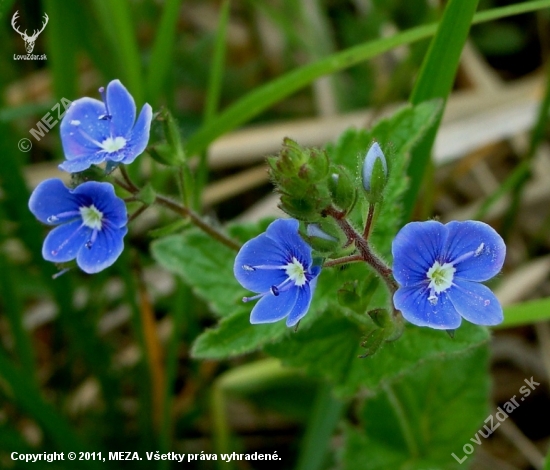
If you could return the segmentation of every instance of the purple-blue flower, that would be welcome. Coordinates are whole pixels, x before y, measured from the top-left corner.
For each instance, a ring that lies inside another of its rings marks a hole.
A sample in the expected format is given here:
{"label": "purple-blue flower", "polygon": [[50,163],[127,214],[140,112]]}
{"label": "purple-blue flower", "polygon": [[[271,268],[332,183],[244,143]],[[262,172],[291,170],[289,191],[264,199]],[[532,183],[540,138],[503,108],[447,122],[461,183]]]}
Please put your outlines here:
{"label": "purple-blue flower", "polygon": [[39,184],[31,195],[29,202],[30,211],[43,223],[57,226],[46,236],[41,254],[48,261],[63,263],[75,259],[79,267],[88,274],[96,273],[112,265],[120,255],[124,247],[123,238],[127,232],[127,211],[124,201],[115,195],[114,187],[110,183],[88,181],[71,190],[67,188],[60,179],[48,179]]}
{"label": "purple-blue flower", "polygon": [[146,149],[149,138],[150,126],[152,118],[152,107],[148,104],[144,105],[136,122],[136,106],[133,98],[119,80],[113,80],[107,86],[106,92],[103,87],[99,89],[104,102],[87,97],[73,101],[66,113],[60,125],[61,138],[66,161],[59,165],[60,169],[73,173],[85,170],[93,164],[99,164],[106,161],[110,168],[120,163],[129,164]]}
{"label": "purple-blue flower", "polygon": [[411,222],[403,227],[394,240],[392,246],[393,260],[393,275],[400,287],[394,295],[393,301],[396,308],[401,311],[405,319],[418,326],[426,326],[437,329],[457,329],[461,323],[461,317],[473,323],[481,325],[495,325],[503,321],[502,307],[493,293],[480,282],[488,280],[500,272],[505,258],[506,250],[504,242],[498,233],[488,225],[478,221],[450,222],[445,225],[437,221]]}
{"label": "purple-blue flower", "polygon": [[286,326],[293,326],[307,314],[321,267],[312,265],[312,249],[298,234],[299,221],[292,219],[279,219],[270,224],[266,232],[250,240],[243,245],[235,260],[234,275],[241,285],[258,295],[243,298],[244,302],[260,299],[252,310],[250,320],[254,324],[275,322],[287,317]]}

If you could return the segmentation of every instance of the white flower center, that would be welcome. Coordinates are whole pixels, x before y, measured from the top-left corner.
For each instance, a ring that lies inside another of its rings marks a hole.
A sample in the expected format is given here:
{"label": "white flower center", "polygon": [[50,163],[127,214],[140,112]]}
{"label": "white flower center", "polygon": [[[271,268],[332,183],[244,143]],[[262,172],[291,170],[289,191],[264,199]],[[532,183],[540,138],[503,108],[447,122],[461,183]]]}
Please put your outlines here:
{"label": "white flower center", "polygon": [[100,211],[93,205],[86,207],[80,207],[80,212],[84,225],[95,230],[101,230],[102,226],[103,213]]}
{"label": "white flower center", "polygon": [[102,149],[108,153],[113,153],[121,149],[125,146],[127,141],[122,137],[119,136],[115,138],[109,137],[103,141],[100,145]]}
{"label": "white flower center", "polygon": [[432,267],[428,270],[427,277],[430,281],[429,285],[430,291],[429,301],[435,304],[437,301],[435,294],[438,294],[446,290],[451,287],[456,269],[451,263],[446,263],[442,265],[437,261],[435,261]]}
{"label": "white flower center", "polygon": [[293,256],[292,261],[285,266],[285,271],[290,280],[294,282],[296,286],[303,286],[307,281],[304,268],[302,264]]}

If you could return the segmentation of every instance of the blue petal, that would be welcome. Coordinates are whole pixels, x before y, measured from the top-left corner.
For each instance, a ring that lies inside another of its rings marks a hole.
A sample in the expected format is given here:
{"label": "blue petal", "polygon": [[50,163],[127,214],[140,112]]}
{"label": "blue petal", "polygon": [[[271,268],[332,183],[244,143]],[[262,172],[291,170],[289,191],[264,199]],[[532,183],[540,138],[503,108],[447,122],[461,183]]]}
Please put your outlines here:
{"label": "blue petal", "polygon": [[106,95],[108,108],[111,115],[112,129],[112,133],[113,137],[120,136],[127,137],[134,124],[136,112],[136,107],[135,102],[132,96],[122,84],[119,80],[112,80],[107,86]]}
{"label": "blue petal", "polygon": [[461,323],[461,317],[447,296],[445,292],[439,294],[436,305],[431,304],[428,300],[428,291],[427,287],[413,286],[415,287],[402,287],[398,289],[393,298],[394,306],[402,312],[404,318],[411,323],[420,326],[425,326],[437,329],[455,329],[459,327]]}
{"label": "blue petal", "polygon": [[42,252],[43,258],[48,261],[56,262],[60,263],[69,261],[75,259],[79,251],[90,237],[92,230],[82,225],[82,221],[79,220],[55,227],[46,237],[43,245]]}
{"label": "blue petal", "polygon": [[150,135],[150,128],[152,117],[152,109],[149,104],[145,104],[142,109],[135,125],[132,131],[131,137],[127,145],[128,150],[120,161],[126,164],[133,162],[137,156],[138,156],[146,149]]}
{"label": "blue petal", "polygon": [[299,292],[298,288],[293,287],[286,291],[281,292],[277,297],[270,293],[267,294],[260,299],[254,307],[251,313],[250,322],[253,324],[270,323],[278,321],[288,316],[295,306]]}
{"label": "blue petal", "polygon": [[114,227],[119,228],[127,224],[127,213],[126,206],[123,200],[116,195],[112,184],[105,182],[99,182],[89,181],[78,186],[73,192],[76,195],[81,195],[91,201],[94,205],[103,215],[106,220]]}
{"label": "blue petal", "polygon": [[309,309],[315,288],[316,288],[317,278],[315,278],[308,284],[306,284],[299,289],[299,293],[295,304],[287,319],[287,326],[291,327],[298,323],[306,314]]}
{"label": "blue petal", "polygon": [[43,223],[53,225],[66,222],[67,220],[62,218],[55,222],[48,221],[48,218],[65,212],[78,211],[80,206],[79,197],[73,194],[63,183],[60,179],[53,178],[43,181],[34,190],[29,200],[29,208],[36,218]]}
{"label": "blue petal", "polygon": [[110,121],[98,119],[106,112],[104,104],[100,101],[91,98],[85,97],[72,102],[63,119],[60,126],[60,131],[64,153],[67,160],[72,160],[93,154],[100,150],[99,143],[103,142],[106,138],[110,136]]}
{"label": "blue petal", "polygon": [[311,253],[312,249],[301,237],[298,232],[299,222],[294,219],[278,219],[270,224],[266,231],[267,236],[269,237],[282,247],[283,251],[289,255],[289,262],[294,257],[304,265],[308,269],[312,262]]}
{"label": "blue petal", "polygon": [[118,228],[114,228],[107,226],[103,226],[102,230],[98,232],[97,237],[89,249],[83,245],[77,256],[77,263],[80,268],[87,273],[91,274],[96,273],[110,266],[115,262],[122,252],[124,247],[123,238],[127,232],[127,227]]}
{"label": "blue petal", "polygon": [[69,173],[75,173],[83,171],[87,169],[92,165],[97,165],[101,163],[105,160],[107,154],[103,151],[97,151],[96,153],[92,153],[85,155],[80,158],[75,158],[71,160],[66,160],[57,167]]}
{"label": "blue petal", "polygon": [[491,290],[484,285],[474,282],[467,281],[460,279],[455,279],[454,284],[447,292],[452,303],[461,316],[472,323],[480,325],[497,325],[503,321],[503,313],[502,308],[498,300]]}
{"label": "blue petal", "polygon": [[428,271],[433,265],[435,261],[440,259],[446,244],[447,236],[447,230],[444,225],[436,221],[427,221],[423,222],[415,222],[409,223],[402,228],[396,236],[392,243],[393,265],[393,273],[394,277],[400,286],[410,286],[418,284],[426,280]]}
{"label": "blue petal", "polygon": [[470,256],[455,265],[456,270],[455,277],[472,281],[484,281],[490,279],[500,272],[506,255],[506,247],[502,238],[491,226],[479,221],[467,221],[463,222],[451,221],[446,226],[449,232],[445,260],[451,262],[468,253],[474,253],[479,249],[479,254]]}
{"label": "blue petal", "polygon": [[251,270],[244,267],[264,265],[271,266],[285,266],[288,262],[286,254],[279,245],[264,233],[250,240],[243,245],[236,257],[234,265],[234,274],[239,283],[244,287],[252,292],[261,293],[267,292],[271,286],[280,284],[288,277],[283,269],[259,269]]}

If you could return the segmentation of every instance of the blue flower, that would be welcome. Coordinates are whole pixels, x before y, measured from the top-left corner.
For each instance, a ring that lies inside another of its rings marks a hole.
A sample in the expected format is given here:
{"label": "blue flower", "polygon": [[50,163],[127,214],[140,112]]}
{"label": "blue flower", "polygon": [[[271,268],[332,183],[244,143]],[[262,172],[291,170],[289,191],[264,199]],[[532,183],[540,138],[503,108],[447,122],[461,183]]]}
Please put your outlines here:
{"label": "blue flower", "polygon": [[366,191],[371,191],[371,181],[373,174],[374,167],[377,160],[379,160],[382,166],[383,178],[387,177],[387,164],[386,159],[382,150],[380,146],[377,142],[374,142],[369,149],[364,160],[362,170],[362,178],[363,186]]}
{"label": "blue flower", "polygon": [[403,227],[394,240],[392,247],[393,259],[393,274],[400,287],[394,295],[393,301],[396,308],[401,311],[405,319],[418,326],[426,326],[437,329],[455,329],[461,325],[461,317],[473,323],[481,325],[495,325],[503,321],[502,307],[493,293],[479,282],[488,280],[501,271],[507,249],[499,234],[487,224],[478,221],[452,222],[445,224],[435,221],[411,222]]}
{"label": "blue flower", "polygon": [[287,317],[286,326],[293,326],[307,314],[321,267],[312,265],[312,249],[298,234],[299,221],[292,219],[279,219],[270,224],[266,232],[250,240],[243,245],[235,260],[234,275],[242,286],[259,294],[255,296],[242,298],[244,302],[260,299],[251,312],[250,322],[254,324],[275,322]]}
{"label": "blue flower", "polygon": [[123,238],[127,232],[127,213],[124,201],[115,195],[114,188],[110,183],[85,182],[73,190],[68,189],[60,179],[48,179],[39,184],[30,197],[29,204],[30,211],[42,222],[49,225],[58,225],[46,236],[41,254],[48,261],[63,263],[75,259],[79,267],[87,273],[96,273],[112,265],[123,251]]}
{"label": "blue flower", "polygon": [[148,104],[144,105],[136,122],[136,106],[133,98],[119,80],[113,80],[108,84],[106,92],[103,87],[99,89],[104,102],[87,97],[76,100],[71,104],[62,121],[60,127],[61,138],[66,161],[59,165],[60,169],[72,173],[86,170],[93,164],[98,164],[107,161],[110,168],[120,163],[129,164],[146,149],[149,138],[149,134],[152,117],[152,107]]}

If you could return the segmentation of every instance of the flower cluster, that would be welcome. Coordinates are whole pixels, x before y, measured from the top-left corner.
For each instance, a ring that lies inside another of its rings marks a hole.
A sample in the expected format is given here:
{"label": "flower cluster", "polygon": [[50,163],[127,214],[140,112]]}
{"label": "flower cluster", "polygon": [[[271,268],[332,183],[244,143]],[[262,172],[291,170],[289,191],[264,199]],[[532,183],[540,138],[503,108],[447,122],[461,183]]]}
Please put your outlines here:
{"label": "flower cluster", "polygon": [[[368,209],[363,230],[359,233],[346,217],[355,205],[354,197],[344,198],[351,203],[342,204],[341,192],[336,185],[344,173],[327,161],[327,155],[317,151],[303,149],[295,142],[286,140],[280,155],[269,160],[273,180],[282,194],[280,208],[298,219],[278,220],[272,223],[264,233],[246,243],[237,255],[234,266],[234,275],[241,285],[258,294],[242,300],[247,301],[260,299],[251,312],[250,323],[268,323],[287,318],[287,326],[293,326],[307,313],[321,267],[312,264],[312,245],[326,266],[362,261],[370,265],[386,285],[393,299],[391,315],[385,307],[367,312],[378,328],[364,343],[370,355],[385,341],[393,341],[403,332],[403,318],[415,325],[451,331],[459,327],[463,318],[478,325],[495,325],[503,321],[502,307],[493,293],[481,283],[497,275],[503,266],[506,250],[503,240],[491,226],[478,221],[452,222],[445,225],[436,221],[408,223],[397,235],[392,244],[393,270],[373,250],[368,240],[376,211],[382,207],[390,166],[379,143],[375,142],[368,149],[355,181],[361,180]],[[304,241],[298,232],[299,220],[305,223],[305,238],[311,246]],[[351,194],[348,187],[353,178],[347,178],[345,195]],[[355,302],[356,292],[350,292],[350,302]],[[344,257],[332,259],[338,252],[345,253]],[[294,190],[300,190],[298,199]],[[345,301],[344,295],[338,301]]]}
{"label": "flower cluster", "polygon": [[[65,263],[76,259],[77,265],[87,273],[96,273],[112,265],[123,251],[123,239],[127,232],[127,213],[124,201],[116,195],[111,183],[88,181],[70,190],[58,179],[49,179],[39,184],[32,194],[29,203],[30,210],[42,223],[56,226],[45,239],[42,252],[44,259],[57,263]],[[58,168],[73,173],[84,171],[91,166],[107,162],[107,173],[121,163],[128,164],[143,152],[148,143],[152,112],[151,105],[144,105],[136,122],[136,106],[133,98],[119,80],[112,80],[105,89],[99,88],[104,102],[86,97],[73,101],[63,119],[60,128],[62,144],[66,160]]]}

